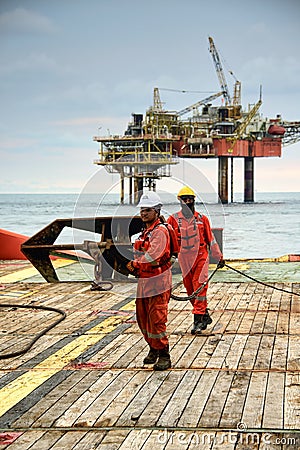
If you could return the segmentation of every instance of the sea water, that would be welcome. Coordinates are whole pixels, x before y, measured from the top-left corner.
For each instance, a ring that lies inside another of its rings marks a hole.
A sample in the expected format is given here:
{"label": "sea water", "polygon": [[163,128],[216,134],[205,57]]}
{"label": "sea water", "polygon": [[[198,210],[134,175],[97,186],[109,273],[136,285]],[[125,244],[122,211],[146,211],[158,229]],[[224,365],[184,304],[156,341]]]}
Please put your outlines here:
{"label": "sea water", "polygon": [[[237,201],[224,205],[204,199],[196,204],[196,209],[209,217],[212,227],[223,229],[223,253],[225,258],[262,258],[277,257],[289,254],[300,254],[300,193],[255,193],[255,203],[242,203],[242,195],[236,195]],[[132,215],[138,214],[138,209],[133,205],[125,204],[120,206],[118,194],[88,194],[84,195],[72,194],[0,194],[0,228],[28,236],[32,236],[53,221],[60,218]],[[175,194],[164,198],[163,213],[166,217],[179,209]],[[82,243],[85,236],[79,234],[73,230],[68,230],[59,238],[58,242],[73,242]]]}

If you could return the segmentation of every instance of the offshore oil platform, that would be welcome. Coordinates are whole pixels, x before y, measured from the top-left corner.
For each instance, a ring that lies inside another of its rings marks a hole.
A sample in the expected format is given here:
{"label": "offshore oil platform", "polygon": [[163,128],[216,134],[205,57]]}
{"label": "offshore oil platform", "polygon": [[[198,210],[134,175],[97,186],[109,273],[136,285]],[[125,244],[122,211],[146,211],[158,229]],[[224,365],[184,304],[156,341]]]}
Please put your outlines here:
{"label": "offshore oil platform", "polygon": [[[254,157],[281,157],[283,145],[292,144],[300,140],[300,121],[294,122],[283,121],[279,114],[273,119],[263,118],[259,111],[262,101],[261,94],[255,105],[249,105],[247,110],[243,110],[241,103],[241,82],[230,72],[235,78],[233,95],[230,94],[219,55],[212,37],[209,37],[209,47],[220,85],[220,91],[179,111],[165,110],[161,101],[159,88],[154,88],[153,105],[144,114],[133,114],[124,135],[104,136],[96,136],[92,139],[100,143],[99,157],[94,163],[105,167],[109,173],[119,173],[121,183],[120,202],[124,204],[125,194],[125,179],[129,179],[129,203],[137,204],[144,187],[150,190],[156,190],[156,180],[171,176],[171,166],[179,163],[179,158],[218,158],[218,194],[220,203],[228,203],[229,181],[229,160],[231,164],[231,201],[233,201],[233,158],[244,158],[244,202],[254,202]],[[220,97],[224,98],[222,106],[213,106],[213,101]]]}

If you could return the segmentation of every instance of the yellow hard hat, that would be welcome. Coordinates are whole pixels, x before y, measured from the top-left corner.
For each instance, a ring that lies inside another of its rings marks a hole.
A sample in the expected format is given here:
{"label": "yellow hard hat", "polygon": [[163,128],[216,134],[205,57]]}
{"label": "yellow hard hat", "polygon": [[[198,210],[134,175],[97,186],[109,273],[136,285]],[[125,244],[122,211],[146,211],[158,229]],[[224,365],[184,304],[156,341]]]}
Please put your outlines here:
{"label": "yellow hard hat", "polygon": [[185,186],[181,188],[178,193],[177,197],[185,196],[187,195],[196,197],[196,196],[193,190],[187,186]]}

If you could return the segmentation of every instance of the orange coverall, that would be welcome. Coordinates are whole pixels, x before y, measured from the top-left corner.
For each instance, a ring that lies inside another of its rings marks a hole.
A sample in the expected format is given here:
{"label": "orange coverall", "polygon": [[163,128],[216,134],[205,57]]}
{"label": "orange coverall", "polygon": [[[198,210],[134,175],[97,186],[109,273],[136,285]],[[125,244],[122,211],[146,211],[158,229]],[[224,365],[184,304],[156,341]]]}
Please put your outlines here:
{"label": "orange coverall", "polygon": [[[178,236],[180,250],[178,257],[179,264],[183,275],[183,283],[189,296],[204,283],[208,278],[209,254],[209,250],[211,250],[212,256],[219,260],[223,259],[223,256],[216,241],[212,232],[209,220],[206,216],[195,211],[192,217],[186,219],[181,210],[168,218],[167,222],[172,225]],[[191,300],[193,307],[193,314],[205,314],[207,306],[207,294],[208,284],[206,284],[196,297]]]}
{"label": "orange coverall", "polygon": [[172,282],[170,256],[170,237],[167,228],[157,219],[150,227],[144,230],[138,239],[134,242],[134,260],[133,265],[137,272],[138,278],[138,282],[136,300],[136,312],[137,322],[142,333],[147,343],[154,349],[160,350],[168,346],[168,338],[166,332],[166,328],[168,309],[168,304],[170,299]]}

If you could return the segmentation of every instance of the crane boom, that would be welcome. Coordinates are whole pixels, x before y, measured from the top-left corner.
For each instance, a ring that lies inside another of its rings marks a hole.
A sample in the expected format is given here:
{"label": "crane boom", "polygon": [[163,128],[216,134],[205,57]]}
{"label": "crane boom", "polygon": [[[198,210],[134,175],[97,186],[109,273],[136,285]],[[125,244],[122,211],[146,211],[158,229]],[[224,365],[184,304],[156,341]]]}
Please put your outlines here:
{"label": "crane boom", "polygon": [[224,94],[223,93],[222,91],[221,91],[195,103],[181,110],[177,113],[179,117],[180,116],[181,116],[204,104],[206,104],[211,101]]}
{"label": "crane boom", "polygon": [[240,139],[249,124],[259,109],[262,103],[261,97],[258,101],[252,108],[246,117],[238,126],[235,131],[235,136],[231,140],[231,145],[229,149],[228,148],[228,153],[232,153],[235,145],[238,139]]}
{"label": "crane boom", "polygon": [[213,60],[215,65],[217,74],[223,94],[223,95],[225,99],[225,103],[226,105],[230,105],[231,103],[231,99],[228,87],[223,70],[219,56],[212,37],[209,37],[210,48],[210,52],[212,55]]}

